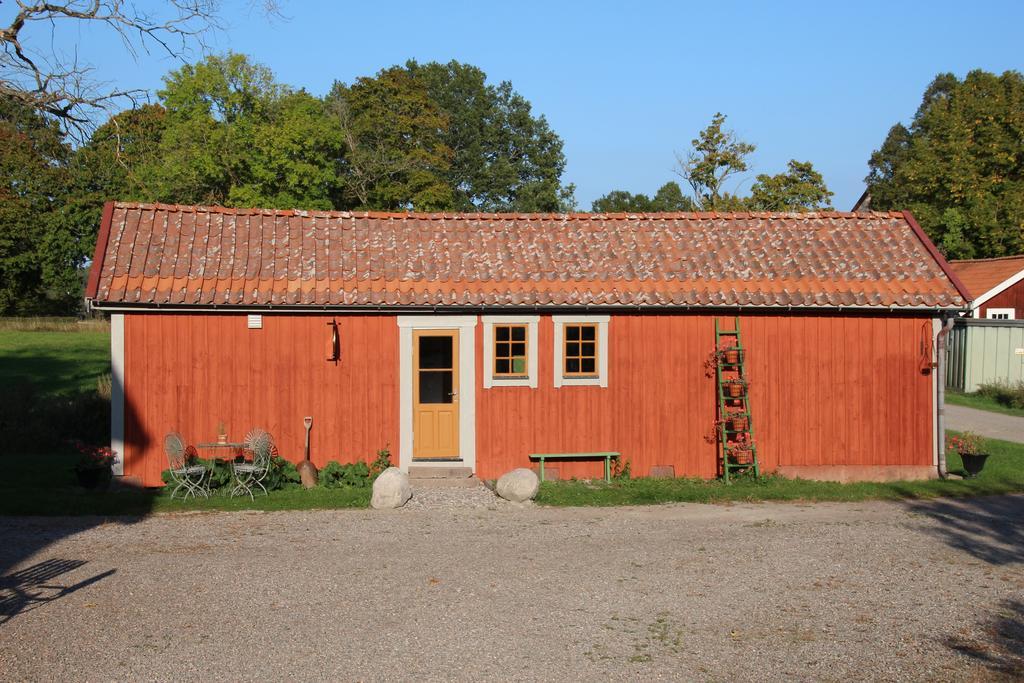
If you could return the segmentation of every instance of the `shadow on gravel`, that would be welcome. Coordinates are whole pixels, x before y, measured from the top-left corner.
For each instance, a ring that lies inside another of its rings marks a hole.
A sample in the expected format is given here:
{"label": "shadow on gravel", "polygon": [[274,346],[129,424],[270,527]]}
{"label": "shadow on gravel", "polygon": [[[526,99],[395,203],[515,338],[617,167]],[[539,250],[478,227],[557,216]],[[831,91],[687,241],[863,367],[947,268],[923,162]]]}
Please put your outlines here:
{"label": "shadow on gravel", "polygon": [[998,614],[981,625],[982,633],[981,638],[950,637],[945,640],[946,646],[964,656],[979,662],[1000,679],[1011,680],[1021,680],[1024,676],[1024,602],[1017,600],[1007,600],[1000,605]]}
{"label": "shadow on gravel", "polygon": [[102,580],[115,573],[114,568],[72,584],[65,584],[57,580],[63,575],[78,569],[88,563],[83,560],[49,559],[8,575],[0,577],[0,625],[5,624],[17,615],[31,610],[40,605],[52,602]]}
{"label": "shadow on gravel", "polygon": [[[113,487],[107,491],[91,491],[81,488],[74,471],[80,455],[65,444],[66,439],[73,438],[91,445],[110,444],[109,400],[95,392],[79,401],[60,394],[50,394],[28,387],[22,395],[12,391],[0,392],[0,442],[4,447],[0,455],[0,564],[0,625],[32,602],[25,590],[40,588],[47,597],[34,602],[45,602],[82,588],[115,572],[111,570],[81,584],[51,587],[48,583],[32,584],[33,577],[60,570],[55,576],[73,570],[67,563],[84,561],[53,558],[61,550],[47,548],[66,539],[106,524],[135,524],[145,519],[152,510],[155,493],[126,487]],[[142,429],[134,429],[129,436],[134,452],[143,453],[153,438]],[[125,399],[125,424],[139,424],[132,401]],[[68,370],[55,361],[43,359],[45,369],[55,376]],[[120,391],[114,378],[111,392]],[[14,449],[13,444],[24,445],[25,450]]]}
{"label": "shadow on gravel", "polygon": [[938,527],[930,527],[924,531],[937,537],[948,545],[993,565],[1015,564],[1024,562],[1024,498],[1017,496],[985,496],[972,498],[907,501],[904,505],[909,512],[928,517],[939,523]]}

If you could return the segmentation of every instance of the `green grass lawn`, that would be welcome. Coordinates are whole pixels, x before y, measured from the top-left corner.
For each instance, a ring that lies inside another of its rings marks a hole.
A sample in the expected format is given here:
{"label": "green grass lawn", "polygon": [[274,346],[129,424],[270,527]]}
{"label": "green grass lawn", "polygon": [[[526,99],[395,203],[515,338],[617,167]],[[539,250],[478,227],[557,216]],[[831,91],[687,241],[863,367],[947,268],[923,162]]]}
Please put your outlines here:
{"label": "green grass lawn", "polygon": [[59,332],[45,331],[25,331],[0,329],[0,386],[8,386],[27,381],[33,384],[40,392],[50,394],[65,394],[96,389],[98,377],[110,372],[110,333],[103,331]]}
{"label": "green grass lawn", "polygon": [[992,398],[975,394],[947,391],[946,396],[946,402],[950,404],[994,412],[1010,415],[1024,417],[1024,409],[1018,409],[1005,406],[997,402]]}
{"label": "green grass lawn", "polygon": [[78,487],[73,468],[79,455],[70,453],[35,455],[20,455],[6,454],[0,457],[4,475],[0,483],[0,515],[143,515],[156,512],[233,510],[288,510],[358,508],[368,507],[371,492],[370,488],[316,488],[308,491],[300,487],[270,492],[268,496],[257,496],[253,502],[248,496],[232,498],[217,494],[209,499],[170,500],[170,490],[143,490],[125,489],[102,492],[88,492]]}
{"label": "green grass lawn", "polygon": [[[991,455],[981,475],[972,480],[916,481],[844,484],[766,477],[759,481],[740,479],[728,485],[715,481],[684,479],[665,480],[637,479],[610,483],[577,481],[544,482],[536,502],[552,506],[594,506],[639,505],[678,502],[720,503],[748,501],[850,501],[969,496],[1024,492],[1024,445],[988,439],[985,447]],[[76,458],[75,454],[0,455],[0,465],[6,475],[0,481],[0,515],[144,515],[155,512],[234,510],[288,510],[362,508],[369,504],[370,488],[311,489],[292,488],[257,497],[254,503],[248,497],[230,498],[223,496],[190,501],[170,500],[168,492],[126,490],[97,493],[85,492],[76,485],[72,469]],[[949,465],[951,472],[963,472],[958,456],[951,455]]]}
{"label": "green grass lawn", "polygon": [[[679,502],[716,503],[749,501],[858,501],[872,499],[890,500],[895,499],[985,495],[1024,492],[1024,444],[986,439],[986,449],[990,456],[981,474],[975,479],[938,481],[903,481],[879,483],[866,482],[845,484],[773,477],[765,477],[758,481],[742,478],[730,484],[694,479],[637,479],[609,483],[576,481],[544,482],[537,498],[537,503],[554,506],[596,506],[637,505]],[[951,473],[963,473],[959,457],[953,453],[948,459],[948,467]]]}

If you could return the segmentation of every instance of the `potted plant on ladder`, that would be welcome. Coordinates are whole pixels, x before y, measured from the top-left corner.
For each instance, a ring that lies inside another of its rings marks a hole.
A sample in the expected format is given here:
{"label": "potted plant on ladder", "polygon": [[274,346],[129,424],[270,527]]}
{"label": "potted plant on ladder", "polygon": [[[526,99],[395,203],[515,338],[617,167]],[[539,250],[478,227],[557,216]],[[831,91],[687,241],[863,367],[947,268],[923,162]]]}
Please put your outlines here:
{"label": "potted plant on ladder", "polygon": [[723,389],[727,398],[741,398],[747,393],[747,384],[745,380],[741,379],[732,379],[723,381]]}
{"label": "potted plant on ladder", "polygon": [[753,452],[755,445],[755,440],[746,432],[734,435],[732,439],[727,442],[729,453],[734,463],[739,464],[753,464],[754,460]]}

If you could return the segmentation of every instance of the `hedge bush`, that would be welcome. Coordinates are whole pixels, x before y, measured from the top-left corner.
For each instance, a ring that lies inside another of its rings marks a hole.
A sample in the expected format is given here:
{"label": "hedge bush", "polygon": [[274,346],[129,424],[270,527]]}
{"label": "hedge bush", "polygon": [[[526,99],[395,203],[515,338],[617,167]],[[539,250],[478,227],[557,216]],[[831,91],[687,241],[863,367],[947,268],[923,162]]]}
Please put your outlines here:
{"label": "hedge bush", "polygon": [[977,395],[987,397],[1004,406],[1011,408],[1024,409],[1024,381],[1020,381],[1015,384],[1003,382],[981,383],[977,391]]}
{"label": "hedge bush", "polygon": [[377,452],[376,459],[370,463],[359,461],[343,464],[333,460],[328,462],[319,472],[319,486],[327,488],[338,488],[347,487],[362,488],[370,486],[380,473],[391,466],[390,450],[386,447]]}
{"label": "hedge bush", "polygon": [[41,393],[31,383],[21,382],[0,391],[0,441],[9,452],[44,453],[70,448],[69,443],[75,441],[94,446],[107,445],[110,441],[110,400],[95,391],[83,392],[69,395],[54,395]]}

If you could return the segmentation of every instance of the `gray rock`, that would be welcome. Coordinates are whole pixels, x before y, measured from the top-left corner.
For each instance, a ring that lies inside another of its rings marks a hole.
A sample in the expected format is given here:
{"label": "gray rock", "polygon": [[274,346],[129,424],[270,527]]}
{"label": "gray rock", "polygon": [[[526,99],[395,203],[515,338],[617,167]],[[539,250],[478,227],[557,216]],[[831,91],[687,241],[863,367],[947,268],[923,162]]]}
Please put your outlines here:
{"label": "gray rock", "polygon": [[402,507],[413,496],[408,476],[396,467],[389,467],[377,477],[373,485],[371,503],[371,507],[378,509],[390,509]]}
{"label": "gray rock", "polygon": [[503,475],[497,482],[494,490],[500,497],[513,502],[522,502],[534,499],[539,489],[539,478],[532,470],[525,468],[518,468]]}

